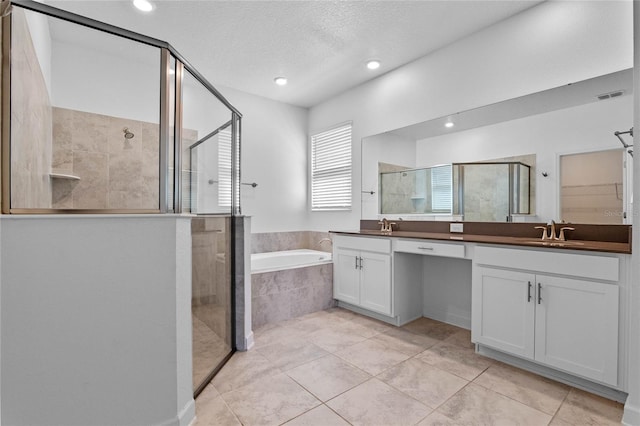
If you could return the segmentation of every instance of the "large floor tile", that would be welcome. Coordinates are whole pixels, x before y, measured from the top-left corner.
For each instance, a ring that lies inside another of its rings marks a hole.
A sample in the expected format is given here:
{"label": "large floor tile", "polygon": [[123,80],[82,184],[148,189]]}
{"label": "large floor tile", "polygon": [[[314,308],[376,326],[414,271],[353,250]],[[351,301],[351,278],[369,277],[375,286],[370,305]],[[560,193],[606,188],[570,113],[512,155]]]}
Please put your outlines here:
{"label": "large floor tile", "polygon": [[371,340],[366,340],[341,350],[334,354],[363,370],[372,375],[376,375],[387,369],[396,365],[409,358],[409,355],[398,351],[378,342]]}
{"label": "large floor tile", "polygon": [[334,328],[323,328],[311,333],[307,337],[307,339],[328,352],[335,352],[362,341],[366,340],[366,338],[356,333],[341,330],[338,326]]}
{"label": "large floor tile", "polygon": [[475,349],[475,345],[471,341],[471,330],[461,329],[444,340],[444,341],[464,348]]}
{"label": "large floor tile", "polygon": [[454,420],[436,411],[434,411],[423,420],[416,426],[476,426],[476,424],[472,423],[465,424],[459,421]]}
{"label": "large floor tile", "polygon": [[432,410],[428,407],[411,398],[379,380],[374,378],[327,402],[328,406],[353,425],[374,426],[414,425],[427,416]]}
{"label": "large floor tile", "polygon": [[333,355],[327,356],[300,366],[291,370],[286,373],[322,401],[326,401],[368,380],[371,376],[341,359]]}
{"label": "large floor tile", "polygon": [[223,368],[218,373],[211,382],[221,394],[227,392],[240,388],[261,378],[274,375],[280,373],[280,370],[274,366],[271,362],[261,355],[255,350],[244,352],[236,352]]}
{"label": "large floor tile", "polygon": [[417,354],[434,345],[440,342],[440,341],[430,337],[414,333],[401,328],[393,328],[382,333],[375,335],[370,339],[380,342],[387,346],[412,356]]}
{"label": "large floor tile", "polygon": [[435,366],[470,381],[479,375],[493,363],[493,361],[477,354],[471,349],[463,348],[459,346],[444,342],[436,345],[416,356],[416,358],[431,365]]}
{"label": "large floor tile", "polygon": [[278,341],[272,344],[258,348],[257,352],[273,363],[273,365],[284,371],[298,366],[326,355],[329,353],[312,343],[304,340],[286,340],[284,341]]}
{"label": "large floor tile", "polygon": [[396,329],[397,327],[393,325],[362,315],[356,314],[354,316],[347,319],[351,322],[363,326],[376,332],[377,333],[382,333],[392,329]]}
{"label": "large floor tile", "polygon": [[553,416],[549,415],[475,384],[471,383],[438,408],[437,411],[455,420],[459,424],[498,425],[547,425]]}
{"label": "large floor tile", "polygon": [[258,331],[254,332],[254,339],[255,343],[254,350],[265,346],[270,345],[276,342],[280,342],[287,341],[285,342],[303,340],[307,333],[293,327],[287,326],[277,326],[271,327],[267,326],[262,328]]}
{"label": "large floor tile", "polygon": [[193,426],[239,426],[242,424],[233,413],[219,393],[212,385],[208,385],[201,393],[196,400],[196,420]]}
{"label": "large floor tile", "polygon": [[436,408],[469,383],[468,381],[445,371],[429,365],[423,362],[414,359],[410,359],[382,373],[377,378],[432,408]]}
{"label": "large floor tile", "polygon": [[360,320],[348,320],[341,324],[340,323],[339,329],[342,331],[359,335],[365,338],[369,338],[374,336],[380,333],[378,325],[377,327],[372,324],[367,324],[365,320]]}
{"label": "large floor tile", "polygon": [[570,390],[569,386],[562,384],[505,364],[496,362],[492,365],[483,373],[474,380],[475,383],[553,416],[560,406]]}
{"label": "large floor tile", "polygon": [[315,332],[319,330],[332,329],[339,329],[340,325],[345,324],[347,320],[337,315],[332,315],[324,311],[319,311],[287,321],[283,325],[307,334]]}
{"label": "large floor tile", "polygon": [[304,389],[289,377],[284,374],[279,374],[274,376],[264,378],[237,390],[223,394],[222,397],[244,425],[278,425],[290,420],[319,405],[320,401]]}
{"label": "large floor tile", "polygon": [[349,423],[347,422],[333,411],[325,405],[321,405],[284,424],[287,426],[349,426]]}
{"label": "large floor tile", "polygon": [[623,413],[623,404],[613,401],[573,388],[572,388],[557,413],[552,424],[593,425],[616,425],[620,424]]}
{"label": "large floor tile", "polygon": [[464,329],[458,327],[428,318],[422,317],[403,326],[403,328],[412,332],[428,336],[441,341]]}

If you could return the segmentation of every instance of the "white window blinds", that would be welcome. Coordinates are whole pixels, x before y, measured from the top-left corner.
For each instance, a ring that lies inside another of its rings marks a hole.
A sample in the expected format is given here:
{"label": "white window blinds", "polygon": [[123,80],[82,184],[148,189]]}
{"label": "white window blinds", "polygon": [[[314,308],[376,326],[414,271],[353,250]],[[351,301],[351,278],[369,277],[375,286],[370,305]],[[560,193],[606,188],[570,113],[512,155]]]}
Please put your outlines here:
{"label": "white window blinds", "polygon": [[218,135],[218,180],[219,184],[218,191],[218,205],[221,207],[231,207],[232,179],[231,127],[219,131]]}
{"label": "white window blinds", "polygon": [[452,166],[444,166],[442,167],[436,167],[431,169],[432,205],[432,211],[437,212],[452,212]]}
{"label": "white window blinds", "polygon": [[324,132],[311,136],[311,210],[351,210],[352,194],[352,154],[352,125],[349,123]]}

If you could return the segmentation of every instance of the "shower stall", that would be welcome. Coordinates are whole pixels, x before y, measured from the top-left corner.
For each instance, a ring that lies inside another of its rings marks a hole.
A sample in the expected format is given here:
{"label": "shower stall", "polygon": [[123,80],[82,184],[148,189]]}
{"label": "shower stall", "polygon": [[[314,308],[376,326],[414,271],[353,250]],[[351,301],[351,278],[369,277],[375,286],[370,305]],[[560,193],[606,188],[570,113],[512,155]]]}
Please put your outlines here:
{"label": "shower stall", "polygon": [[423,168],[413,169],[397,166],[398,170],[379,172],[380,214],[445,215],[452,215],[467,221],[511,221],[514,215],[529,214],[531,197],[530,166],[520,162],[497,162],[459,163]]}
{"label": "shower stall", "polygon": [[168,43],[54,8],[37,2],[18,0],[2,2],[2,214],[43,215],[191,215],[193,390],[197,395],[235,349],[233,288],[235,245],[235,218],[240,216],[240,142],[241,114],[192,66]]}

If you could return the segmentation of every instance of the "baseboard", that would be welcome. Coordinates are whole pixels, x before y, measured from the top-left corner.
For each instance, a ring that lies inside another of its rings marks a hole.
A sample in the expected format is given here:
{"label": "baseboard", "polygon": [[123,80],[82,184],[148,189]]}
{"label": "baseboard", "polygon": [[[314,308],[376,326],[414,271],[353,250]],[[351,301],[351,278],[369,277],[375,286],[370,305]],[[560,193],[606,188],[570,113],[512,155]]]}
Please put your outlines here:
{"label": "baseboard", "polygon": [[250,350],[255,344],[253,331],[250,331],[248,335],[246,336],[245,341],[245,349],[242,350]]}
{"label": "baseboard", "polygon": [[[476,345],[476,352],[480,354],[531,372],[585,391],[619,402],[624,403],[627,398],[627,393],[571,374],[567,373],[530,361],[517,357],[480,345]],[[629,424],[640,425],[640,423],[631,423]]]}
{"label": "baseboard", "polygon": [[622,422],[623,425],[630,426],[640,426],[640,407],[636,406],[633,406],[627,402],[624,407],[624,412]]}
{"label": "baseboard", "polygon": [[430,306],[426,306],[423,312],[423,316],[429,318],[449,324],[453,325],[469,330],[471,329],[471,320],[470,313],[466,314],[452,312],[440,309]]}
{"label": "baseboard", "polygon": [[196,418],[195,413],[195,401],[192,397],[179,413],[176,417],[172,418],[161,423],[156,424],[156,426],[189,426],[195,423]]}
{"label": "baseboard", "polygon": [[191,425],[196,419],[195,401],[192,397],[189,401],[178,415],[178,426],[184,426]]}
{"label": "baseboard", "polygon": [[398,320],[396,317],[392,317],[382,314],[377,313],[351,304],[337,300],[337,306],[338,306],[366,316],[394,325],[398,325]]}

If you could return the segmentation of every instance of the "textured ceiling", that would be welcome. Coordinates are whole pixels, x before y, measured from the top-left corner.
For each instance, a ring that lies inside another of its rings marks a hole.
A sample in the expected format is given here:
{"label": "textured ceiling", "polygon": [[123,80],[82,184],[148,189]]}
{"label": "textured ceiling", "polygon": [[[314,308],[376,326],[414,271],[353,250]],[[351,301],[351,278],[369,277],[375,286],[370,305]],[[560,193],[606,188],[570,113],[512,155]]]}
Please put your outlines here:
{"label": "textured ceiling", "polygon": [[[47,4],[160,39],[170,43],[213,84],[224,86],[299,106],[310,107],[375,77],[428,54],[457,40],[535,5],[541,1],[501,1],[497,0],[451,1],[165,1],[155,1],[155,11],[147,14],[135,10],[129,1],[69,1],[49,0]],[[381,59],[382,67],[371,72],[364,65],[369,58]],[[286,75],[290,83],[283,87],[274,85],[273,78]]]}

